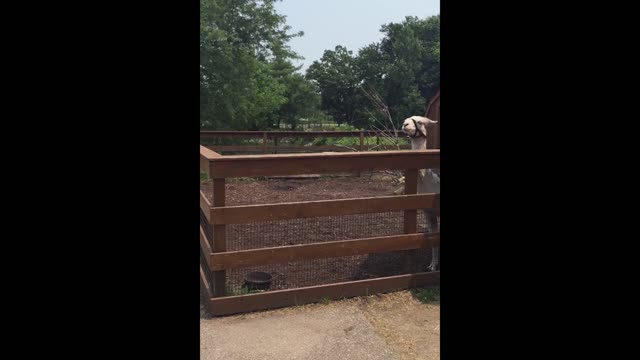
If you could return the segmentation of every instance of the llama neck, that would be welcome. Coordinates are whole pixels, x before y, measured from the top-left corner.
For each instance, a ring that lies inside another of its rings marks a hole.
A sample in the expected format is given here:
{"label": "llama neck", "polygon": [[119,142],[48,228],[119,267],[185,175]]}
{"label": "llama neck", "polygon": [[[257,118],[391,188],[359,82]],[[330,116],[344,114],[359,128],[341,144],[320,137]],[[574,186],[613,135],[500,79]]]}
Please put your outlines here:
{"label": "llama neck", "polygon": [[427,141],[426,137],[421,136],[417,138],[411,138],[411,144],[412,150],[422,150],[426,149]]}
{"label": "llama neck", "polygon": [[[426,138],[421,136],[416,138],[411,138],[411,144],[412,150],[422,150],[426,149],[426,145],[427,143]],[[425,180],[426,173],[425,169],[421,169],[420,168],[419,173],[418,192],[425,192],[423,188],[424,186],[423,187]]]}
{"label": "llama neck", "polygon": [[[431,169],[419,169],[418,193],[440,193],[439,178],[436,174],[433,173]],[[422,137],[415,138],[411,138],[411,144],[412,150],[425,150],[427,147],[427,141],[426,137]]]}

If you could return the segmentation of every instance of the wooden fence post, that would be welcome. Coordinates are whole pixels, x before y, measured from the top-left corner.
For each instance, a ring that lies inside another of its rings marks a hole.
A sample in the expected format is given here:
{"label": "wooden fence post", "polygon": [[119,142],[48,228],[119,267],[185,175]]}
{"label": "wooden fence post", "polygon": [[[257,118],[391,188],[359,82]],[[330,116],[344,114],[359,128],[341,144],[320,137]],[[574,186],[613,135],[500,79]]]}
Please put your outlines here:
{"label": "wooden fence post", "polygon": [[[364,151],[364,135],[363,131],[360,131],[359,138],[360,136],[360,140],[359,151]],[[360,177],[362,176],[362,174],[361,172],[357,172],[357,176]]]}
{"label": "wooden fence post", "polygon": [[[213,225],[213,253],[226,252],[226,225]],[[225,207],[225,178],[213,180],[213,207]],[[226,271],[213,271],[213,297],[221,297],[226,295]]]}
{"label": "wooden fence post", "polygon": [[267,154],[267,132],[263,132],[263,153]]}
{"label": "wooden fence post", "polygon": [[[417,194],[418,169],[406,169],[405,172],[405,189],[404,194],[407,195],[413,194]],[[408,234],[417,232],[417,210],[413,209],[414,210],[404,210],[404,233]]]}

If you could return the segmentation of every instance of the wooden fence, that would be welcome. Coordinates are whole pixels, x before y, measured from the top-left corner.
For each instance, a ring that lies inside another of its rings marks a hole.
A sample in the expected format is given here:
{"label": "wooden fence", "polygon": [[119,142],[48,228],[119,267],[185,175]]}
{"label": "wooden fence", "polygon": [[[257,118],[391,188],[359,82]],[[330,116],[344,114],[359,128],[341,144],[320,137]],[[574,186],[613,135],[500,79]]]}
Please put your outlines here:
{"label": "wooden fence", "polygon": [[[400,132],[376,131],[200,131],[200,139],[218,139],[229,138],[233,139],[256,140],[256,144],[232,145],[205,145],[208,149],[218,152],[247,152],[269,154],[287,152],[317,152],[330,151],[335,152],[387,150],[410,149],[411,147],[404,133]],[[353,146],[329,145],[297,145],[287,144],[283,139],[312,139],[315,138],[354,138],[358,140]],[[389,137],[398,138],[399,145],[383,144]],[[375,139],[375,141],[365,141],[368,139]],[[367,144],[367,142],[375,142],[375,144]]]}
{"label": "wooden fence", "polygon": [[[226,270],[248,266],[284,263],[292,261],[426,248],[439,244],[439,233],[426,234],[417,232],[417,209],[439,208],[439,194],[417,194],[418,168],[440,168],[440,150],[415,150],[338,153],[260,155],[239,155],[223,156],[206,147],[200,146],[200,168],[212,179],[213,193],[212,203],[201,191],[200,198],[201,219],[200,240],[201,254],[204,258],[200,270],[201,288],[206,297],[206,307],[213,316],[223,315],[297,305],[329,299],[338,299],[394,291],[437,283],[439,279],[439,272],[426,272],[272,291],[243,295],[225,296]],[[225,206],[225,184],[227,178],[375,171],[380,170],[405,170],[405,195],[349,199],[238,206]],[[404,234],[397,235],[236,251],[226,251],[226,226],[260,221],[371,213],[403,210],[404,216]],[[211,236],[204,230],[205,225],[213,228]]]}

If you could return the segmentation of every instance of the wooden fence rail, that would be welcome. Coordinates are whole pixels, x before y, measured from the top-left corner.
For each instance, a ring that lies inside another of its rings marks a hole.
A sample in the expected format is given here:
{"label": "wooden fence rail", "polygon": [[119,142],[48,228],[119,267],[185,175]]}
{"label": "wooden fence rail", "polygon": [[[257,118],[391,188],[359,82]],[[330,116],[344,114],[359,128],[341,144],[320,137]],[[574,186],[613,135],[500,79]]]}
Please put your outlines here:
{"label": "wooden fence rail", "polygon": [[315,217],[372,213],[412,209],[439,208],[439,194],[416,194],[414,195],[406,195],[348,199],[314,201],[237,206],[219,207],[209,207],[204,204],[203,211],[212,225],[248,223],[262,221],[282,220],[289,219]]}
{"label": "wooden fence rail", "polygon": [[212,271],[251,266],[284,263],[303,260],[309,260],[335,257],[408,250],[433,247],[439,245],[439,234],[434,232],[429,234],[409,234],[327,242],[245,250],[210,254],[209,265]]}
{"label": "wooden fence rail", "polygon": [[312,286],[293,289],[270,291],[264,293],[222,297],[210,299],[210,307],[214,316],[234,314],[282,307],[302,305],[326,299],[337,300],[350,297],[363,296],[402,290],[415,287],[431,285],[439,283],[439,272],[427,272],[363,280],[352,281],[326,285]]}
{"label": "wooden fence rail", "polygon": [[208,167],[204,169],[211,178],[248,177],[305,174],[323,174],[347,172],[412,169],[419,164],[422,168],[440,168],[440,150],[401,150],[399,151],[380,151],[345,153],[281,154],[273,155],[235,155],[211,157],[207,158],[209,162]]}

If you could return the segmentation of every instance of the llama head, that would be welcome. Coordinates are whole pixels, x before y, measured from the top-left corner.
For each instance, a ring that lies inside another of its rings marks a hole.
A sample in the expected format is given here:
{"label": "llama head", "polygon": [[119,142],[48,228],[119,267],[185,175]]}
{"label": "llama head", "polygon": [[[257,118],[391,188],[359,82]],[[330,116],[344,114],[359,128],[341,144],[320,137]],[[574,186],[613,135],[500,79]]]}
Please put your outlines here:
{"label": "llama head", "polygon": [[427,126],[438,123],[438,122],[421,116],[412,116],[404,120],[402,129],[405,133],[411,137],[418,137],[422,136],[426,137],[427,133]]}

